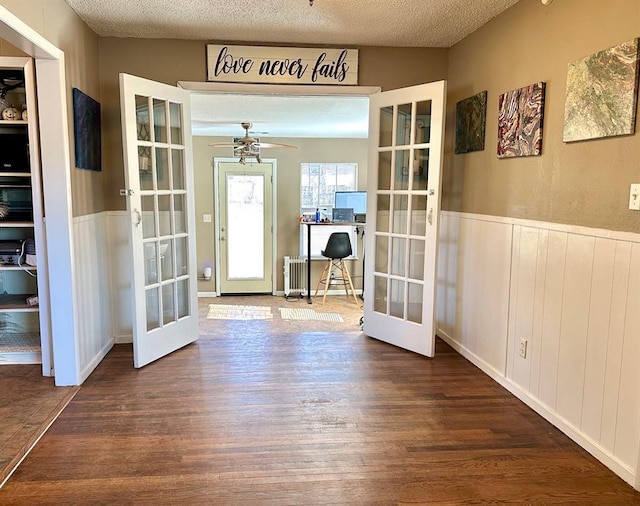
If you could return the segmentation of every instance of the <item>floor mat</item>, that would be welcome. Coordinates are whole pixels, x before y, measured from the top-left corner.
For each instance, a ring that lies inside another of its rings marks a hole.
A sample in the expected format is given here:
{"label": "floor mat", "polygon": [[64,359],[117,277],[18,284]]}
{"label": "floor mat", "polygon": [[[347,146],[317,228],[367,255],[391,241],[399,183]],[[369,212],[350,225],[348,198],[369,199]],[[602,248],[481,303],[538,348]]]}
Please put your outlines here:
{"label": "floor mat", "polygon": [[266,306],[229,305],[221,304],[210,304],[207,318],[212,319],[239,320],[255,320],[272,319],[273,315],[270,307]]}
{"label": "floor mat", "polygon": [[289,308],[279,308],[282,319],[293,320],[306,320],[343,322],[344,321],[341,315],[337,313],[321,313],[311,309]]}

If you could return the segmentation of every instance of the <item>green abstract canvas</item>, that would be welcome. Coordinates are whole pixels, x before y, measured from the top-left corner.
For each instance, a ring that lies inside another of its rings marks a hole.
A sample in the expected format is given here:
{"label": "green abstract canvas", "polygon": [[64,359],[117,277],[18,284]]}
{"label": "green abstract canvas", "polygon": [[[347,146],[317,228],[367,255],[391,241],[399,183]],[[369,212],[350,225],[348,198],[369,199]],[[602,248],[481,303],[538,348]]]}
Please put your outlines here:
{"label": "green abstract canvas", "polygon": [[455,148],[455,153],[458,154],[484,150],[485,144],[486,111],[487,101],[487,90],[473,96],[457,102],[456,107]]}
{"label": "green abstract canvas", "polygon": [[614,136],[633,134],[635,129],[635,119],[638,83],[638,54],[639,46],[638,39],[635,39],[596,53],[568,65],[563,141],[568,142]]}

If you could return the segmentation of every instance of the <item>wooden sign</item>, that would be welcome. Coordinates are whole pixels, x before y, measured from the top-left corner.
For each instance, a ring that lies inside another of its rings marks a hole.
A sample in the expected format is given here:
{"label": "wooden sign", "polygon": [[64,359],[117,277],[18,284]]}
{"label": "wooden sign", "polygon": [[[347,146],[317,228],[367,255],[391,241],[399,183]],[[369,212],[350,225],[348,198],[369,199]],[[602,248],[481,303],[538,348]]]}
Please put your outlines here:
{"label": "wooden sign", "polygon": [[207,49],[207,80],[217,82],[247,83],[341,85],[357,85],[358,49],[344,49],[247,46],[233,46],[208,44]]}

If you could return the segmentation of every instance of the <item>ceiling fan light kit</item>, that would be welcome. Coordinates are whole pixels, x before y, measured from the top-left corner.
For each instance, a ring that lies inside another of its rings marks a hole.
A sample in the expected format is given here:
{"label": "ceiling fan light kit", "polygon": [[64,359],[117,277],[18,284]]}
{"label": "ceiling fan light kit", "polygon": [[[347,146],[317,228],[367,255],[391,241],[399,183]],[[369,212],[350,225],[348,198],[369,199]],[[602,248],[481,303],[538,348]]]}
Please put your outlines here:
{"label": "ceiling fan light kit", "polygon": [[260,152],[260,148],[290,148],[297,149],[297,146],[274,143],[267,143],[261,142],[257,139],[250,136],[249,131],[253,124],[246,122],[241,123],[241,125],[245,130],[245,136],[232,143],[225,142],[208,144],[209,146],[218,147],[233,147],[234,151],[234,156],[239,156],[239,163],[245,164],[247,158],[255,158],[258,163],[261,163]]}

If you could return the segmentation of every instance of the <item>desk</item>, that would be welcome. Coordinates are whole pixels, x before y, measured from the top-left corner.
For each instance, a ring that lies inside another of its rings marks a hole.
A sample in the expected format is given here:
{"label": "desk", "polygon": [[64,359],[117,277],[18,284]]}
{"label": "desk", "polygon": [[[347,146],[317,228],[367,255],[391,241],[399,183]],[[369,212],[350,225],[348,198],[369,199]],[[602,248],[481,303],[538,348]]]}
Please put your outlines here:
{"label": "desk", "polygon": [[[310,305],[312,303],[311,294],[311,230],[313,226],[339,226],[362,227],[363,231],[366,223],[354,222],[301,222],[301,225],[306,225],[307,229],[307,280],[307,301]],[[363,270],[363,287],[364,285],[364,268]],[[355,251],[357,254],[357,243],[355,246]],[[364,251],[363,253],[363,268],[364,266]]]}

